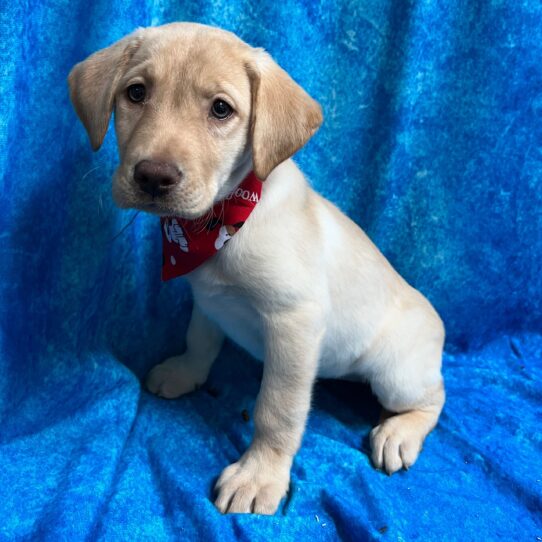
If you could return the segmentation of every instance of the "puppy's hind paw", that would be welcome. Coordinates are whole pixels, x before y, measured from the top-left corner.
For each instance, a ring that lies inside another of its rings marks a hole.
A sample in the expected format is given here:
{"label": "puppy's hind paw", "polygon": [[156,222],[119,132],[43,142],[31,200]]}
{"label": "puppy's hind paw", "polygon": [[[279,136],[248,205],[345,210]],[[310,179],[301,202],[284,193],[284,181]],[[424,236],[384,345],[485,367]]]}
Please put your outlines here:
{"label": "puppy's hind paw", "polygon": [[383,470],[390,475],[398,471],[403,468],[406,469],[413,465],[417,458],[421,449],[423,438],[416,431],[409,431],[409,427],[401,427],[397,419],[390,418],[372,430],[370,435],[372,452],[371,458],[375,468]]}
{"label": "puppy's hind paw", "polygon": [[191,365],[183,360],[183,356],[169,358],[164,362],[155,366],[148,374],[146,378],[145,385],[150,392],[162,398],[173,399],[195,390],[205,379],[196,373]]}

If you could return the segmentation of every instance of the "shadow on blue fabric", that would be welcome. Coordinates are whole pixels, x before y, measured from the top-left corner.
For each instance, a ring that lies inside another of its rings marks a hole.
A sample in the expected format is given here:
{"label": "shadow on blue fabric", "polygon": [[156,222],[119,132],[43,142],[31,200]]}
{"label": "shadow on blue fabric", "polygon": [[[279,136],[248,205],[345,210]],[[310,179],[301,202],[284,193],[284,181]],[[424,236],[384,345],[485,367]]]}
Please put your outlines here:
{"label": "shadow on blue fabric", "polygon": [[[333,540],[540,540],[542,536],[542,370],[542,149],[542,8],[538,0],[510,1],[287,0],[187,2],[50,0],[46,2],[10,0],[0,9],[0,145],[2,209],[0,216],[0,490],[0,540]],[[141,214],[115,239],[133,215],[114,208],[110,195],[110,177],[117,161],[112,131],[99,153],[93,155],[69,102],[65,78],[73,64],[136,28],[178,20],[196,21],[229,29],[251,44],[264,47],[323,105],[325,125],[296,159],[315,187],[360,224],[405,278],[433,301],[449,331],[444,362],[448,399],[439,426],[429,437],[415,467],[390,478],[372,469],[367,453],[367,436],[379,410],[367,387],[339,382],[319,382],[304,442],[293,466],[291,492],[276,516],[220,516],[212,504],[211,487],[223,467],[237,459],[251,437],[252,423],[244,421],[240,412],[253,409],[262,367],[231,343],[225,347],[204,389],[169,403],[142,391],[139,378],[164,357],[181,351],[191,303],[184,280],[160,283],[160,233],[155,218]]]}

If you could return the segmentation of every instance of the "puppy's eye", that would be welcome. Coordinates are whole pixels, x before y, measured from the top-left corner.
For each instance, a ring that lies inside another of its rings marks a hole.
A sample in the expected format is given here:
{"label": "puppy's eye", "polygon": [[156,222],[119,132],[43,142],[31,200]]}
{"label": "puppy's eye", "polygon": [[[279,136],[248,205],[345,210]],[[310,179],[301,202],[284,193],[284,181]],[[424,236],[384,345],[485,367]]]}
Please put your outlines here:
{"label": "puppy's eye", "polygon": [[129,100],[134,103],[140,103],[145,99],[146,95],[146,87],[142,84],[133,84],[128,87],[126,92]]}
{"label": "puppy's eye", "polygon": [[229,104],[223,100],[217,98],[213,103],[211,110],[211,115],[219,120],[224,120],[231,116],[233,112],[233,108]]}

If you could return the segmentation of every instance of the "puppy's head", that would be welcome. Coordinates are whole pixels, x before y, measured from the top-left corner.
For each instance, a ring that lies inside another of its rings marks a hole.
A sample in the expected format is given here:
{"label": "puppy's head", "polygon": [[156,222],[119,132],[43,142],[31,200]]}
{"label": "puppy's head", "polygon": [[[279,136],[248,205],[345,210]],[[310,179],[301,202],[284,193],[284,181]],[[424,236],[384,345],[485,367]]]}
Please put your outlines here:
{"label": "puppy's head", "polygon": [[121,163],[113,179],[113,197],[120,207],[132,207],[162,215],[176,215],[186,218],[200,217],[215,203],[230,193],[251,169],[263,180],[279,164],[304,145],[322,123],[320,106],[280,68],[264,50],[252,48],[229,32],[197,24],[176,23],[160,27],[140,29],[75,66],[69,76],[71,99],[95,150],[102,145],[113,109]]}

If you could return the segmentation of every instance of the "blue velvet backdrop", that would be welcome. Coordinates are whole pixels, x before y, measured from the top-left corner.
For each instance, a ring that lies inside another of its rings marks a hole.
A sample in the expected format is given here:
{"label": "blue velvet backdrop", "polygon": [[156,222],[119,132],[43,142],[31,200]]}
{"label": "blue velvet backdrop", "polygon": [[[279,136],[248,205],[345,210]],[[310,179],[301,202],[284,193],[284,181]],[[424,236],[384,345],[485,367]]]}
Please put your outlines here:
{"label": "blue velvet backdrop", "polygon": [[[542,6],[538,0],[370,0],[200,1],[142,0],[129,2],[54,0],[47,2],[4,2],[0,7],[0,184],[0,540],[305,540],[539,540],[542,535],[542,394],[540,389],[542,345],[542,150]],[[265,47],[323,106],[326,123],[297,159],[315,187],[363,226],[400,272],[429,297],[446,321],[448,338],[444,367],[449,401],[415,468],[389,478],[371,468],[367,454],[367,435],[378,414],[378,405],[364,386],[333,382],[319,382],[304,443],[293,467],[291,493],[275,517],[219,516],[211,502],[211,487],[220,470],[238,457],[250,440],[252,421],[244,422],[240,411],[253,409],[262,367],[232,344],[227,344],[204,389],[173,402],[156,399],[140,389],[139,378],[164,356],[182,351],[191,297],[184,281],[159,282],[160,242],[157,219],[141,215],[117,238],[134,213],[117,211],[110,200],[110,177],[116,163],[114,133],[109,133],[103,150],[93,155],[69,102],[65,80],[71,65],[137,27],[178,20],[196,21],[226,27],[254,45]]]}

